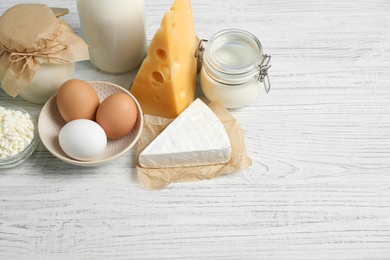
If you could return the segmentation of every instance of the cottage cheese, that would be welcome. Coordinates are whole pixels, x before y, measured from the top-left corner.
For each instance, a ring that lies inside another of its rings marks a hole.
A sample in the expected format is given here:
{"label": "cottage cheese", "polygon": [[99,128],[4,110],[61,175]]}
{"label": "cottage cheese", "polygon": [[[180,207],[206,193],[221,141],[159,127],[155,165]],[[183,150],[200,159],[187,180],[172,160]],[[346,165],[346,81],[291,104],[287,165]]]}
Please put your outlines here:
{"label": "cottage cheese", "polygon": [[0,159],[5,159],[9,157],[13,156],[23,151],[31,142],[34,136],[34,125],[31,119],[29,114],[16,110],[6,109],[0,106]]}

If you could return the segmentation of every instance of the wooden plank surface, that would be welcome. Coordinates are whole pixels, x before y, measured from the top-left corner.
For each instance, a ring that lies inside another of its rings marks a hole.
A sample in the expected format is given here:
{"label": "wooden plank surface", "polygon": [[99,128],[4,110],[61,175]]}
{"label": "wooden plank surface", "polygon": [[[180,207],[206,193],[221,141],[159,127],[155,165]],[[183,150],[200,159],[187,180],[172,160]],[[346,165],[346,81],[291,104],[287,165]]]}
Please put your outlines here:
{"label": "wooden plank surface", "polygon": [[[196,31],[199,38],[206,38],[223,29],[238,28],[250,31],[260,39],[266,53],[272,55],[270,74],[272,89],[268,95],[263,94],[247,107],[230,111],[245,131],[248,152],[253,161],[252,168],[208,181],[174,184],[160,191],[147,191],[140,187],[133,162],[135,157],[134,149],[111,164],[89,168],[72,166],[54,158],[41,144],[29,160],[20,167],[0,171],[0,259],[390,259],[390,0],[374,0],[319,1],[311,0],[217,1],[192,0]],[[137,71],[119,75],[112,75],[98,71],[88,62],[79,62],[75,77],[87,80],[106,80],[128,88]],[[171,1],[146,0],[147,37],[150,41]],[[52,6],[69,8],[70,13],[63,18],[81,35],[75,0],[40,0]],[[12,103],[31,110],[37,117],[41,107],[24,101],[19,98],[11,99],[0,89],[0,105]],[[0,14],[13,5],[19,3],[36,2],[31,0],[9,0],[0,2]]]}

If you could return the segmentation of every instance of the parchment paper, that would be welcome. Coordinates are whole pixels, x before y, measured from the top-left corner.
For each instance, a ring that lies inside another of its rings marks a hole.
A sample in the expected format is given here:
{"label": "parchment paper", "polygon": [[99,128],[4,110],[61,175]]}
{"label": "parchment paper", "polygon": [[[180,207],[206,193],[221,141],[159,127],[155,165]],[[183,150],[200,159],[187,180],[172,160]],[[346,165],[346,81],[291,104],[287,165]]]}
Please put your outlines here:
{"label": "parchment paper", "polygon": [[231,143],[232,151],[232,156],[230,162],[226,164],[190,167],[166,168],[154,169],[141,167],[138,162],[138,158],[141,151],[160,133],[166,128],[173,119],[168,119],[147,115],[144,116],[144,125],[143,132],[138,142],[136,167],[138,176],[141,186],[147,189],[161,189],[174,182],[184,182],[206,180],[211,179],[224,174],[233,173],[237,171],[245,169],[251,166],[252,162],[251,158],[247,154],[244,132],[238,122],[230,113],[220,101],[214,101],[208,105],[222,122],[228,134]]}

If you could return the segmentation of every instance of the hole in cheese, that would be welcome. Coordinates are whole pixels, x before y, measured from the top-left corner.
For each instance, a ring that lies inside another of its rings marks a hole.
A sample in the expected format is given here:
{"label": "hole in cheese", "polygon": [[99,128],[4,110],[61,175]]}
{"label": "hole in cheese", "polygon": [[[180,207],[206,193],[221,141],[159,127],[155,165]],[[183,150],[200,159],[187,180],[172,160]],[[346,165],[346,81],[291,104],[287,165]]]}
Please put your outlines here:
{"label": "hole in cheese", "polygon": [[169,66],[167,65],[161,65],[160,70],[162,74],[165,79],[166,80],[170,80],[171,78],[171,70]]}
{"label": "hole in cheese", "polygon": [[164,81],[163,75],[159,72],[153,72],[152,75],[153,80],[160,84],[162,84]]}
{"label": "hole in cheese", "polygon": [[157,49],[156,53],[157,57],[163,60],[164,60],[168,57],[167,56],[166,52],[162,49]]}
{"label": "hole in cheese", "polygon": [[161,100],[162,100],[160,96],[155,96],[154,99],[155,102],[161,102]]}

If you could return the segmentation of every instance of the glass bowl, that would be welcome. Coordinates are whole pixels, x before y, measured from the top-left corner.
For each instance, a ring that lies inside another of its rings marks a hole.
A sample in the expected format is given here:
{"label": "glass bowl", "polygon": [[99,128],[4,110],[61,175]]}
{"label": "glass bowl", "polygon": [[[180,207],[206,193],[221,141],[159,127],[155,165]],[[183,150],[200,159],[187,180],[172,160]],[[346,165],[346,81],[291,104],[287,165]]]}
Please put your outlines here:
{"label": "glass bowl", "polygon": [[28,159],[35,150],[37,146],[39,139],[37,123],[37,121],[35,117],[25,110],[17,107],[11,107],[2,107],[8,110],[19,111],[25,114],[29,115],[30,119],[32,122],[34,126],[33,138],[30,143],[26,146],[24,150],[15,155],[13,155],[9,157],[4,158],[0,158],[0,169],[12,168],[21,164]]}

